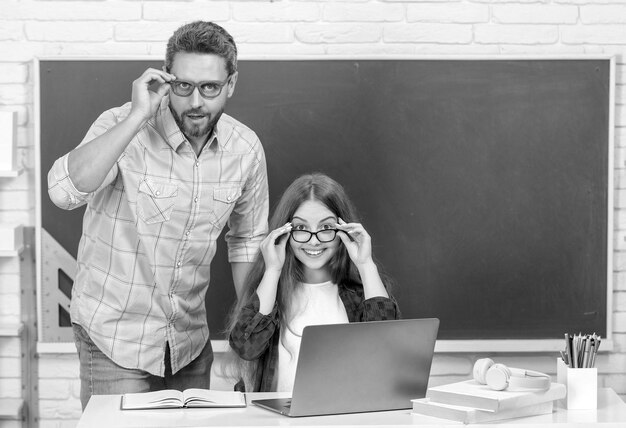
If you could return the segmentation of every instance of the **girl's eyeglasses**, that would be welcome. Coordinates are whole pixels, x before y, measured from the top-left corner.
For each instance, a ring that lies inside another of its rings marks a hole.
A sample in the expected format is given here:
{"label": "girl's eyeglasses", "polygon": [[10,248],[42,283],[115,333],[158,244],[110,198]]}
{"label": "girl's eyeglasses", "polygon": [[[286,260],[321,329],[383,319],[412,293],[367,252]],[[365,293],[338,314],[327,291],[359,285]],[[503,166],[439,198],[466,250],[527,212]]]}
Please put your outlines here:
{"label": "girl's eyeglasses", "polygon": [[316,232],[312,232],[304,230],[291,230],[290,234],[293,240],[299,243],[305,243],[311,240],[312,236],[316,236],[319,242],[330,242],[334,240],[338,231],[337,229],[324,229]]}

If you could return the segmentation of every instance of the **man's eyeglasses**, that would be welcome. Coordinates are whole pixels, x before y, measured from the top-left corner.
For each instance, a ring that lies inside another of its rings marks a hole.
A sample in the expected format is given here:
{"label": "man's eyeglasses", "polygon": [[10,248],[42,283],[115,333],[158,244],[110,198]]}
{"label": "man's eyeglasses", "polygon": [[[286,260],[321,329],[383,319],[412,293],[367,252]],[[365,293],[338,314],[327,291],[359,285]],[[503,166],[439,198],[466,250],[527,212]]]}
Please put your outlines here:
{"label": "man's eyeglasses", "polygon": [[230,75],[224,82],[214,81],[205,81],[196,83],[180,80],[175,80],[169,83],[173,93],[179,96],[186,97],[190,96],[194,92],[195,88],[198,88],[200,94],[203,98],[212,99],[220,95],[224,86],[230,81]]}
{"label": "man's eyeglasses", "polygon": [[324,229],[316,232],[312,232],[304,230],[292,230],[290,234],[294,241],[301,243],[305,243],[311,240],[312,236],[316,236],[319,242],[330,242],[334,240],[338,231],[337,229]]}

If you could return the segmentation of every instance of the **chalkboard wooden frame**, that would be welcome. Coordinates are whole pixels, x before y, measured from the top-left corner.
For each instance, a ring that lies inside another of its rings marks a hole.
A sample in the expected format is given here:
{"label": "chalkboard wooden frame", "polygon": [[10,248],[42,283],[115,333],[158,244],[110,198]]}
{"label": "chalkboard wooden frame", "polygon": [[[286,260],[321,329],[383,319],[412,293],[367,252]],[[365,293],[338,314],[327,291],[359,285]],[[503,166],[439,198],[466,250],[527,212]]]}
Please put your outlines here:
{"label": "chalkboard wooden frame", "polygon": [[[488,61],[607,61],[609,70],[609,90],[607,144],[608,165],[607,190],[607,209],[606,215],[607,223],[606,250],[607,258],[606,281],[606,336],[608,340],[605,350],[611,348],[612,304],[612,259],[613,173],[612,169],[613,155],[614,99],[614,57],[594,54],[593,56],[496,56],[492,57],[474,56],[465,56],[461,57],[451,56],[440,57],[436,56],[420,57],[371,57],[339,58],[335,57],[243,58],[242,61],[338,61]],[[494,351],[552,351],[561,349],[562,341],[555,337],[555,339],[485,339],[438,340],[437,352]],[[41,227],[42,223],[41,212],[41,174],[47,171],[41,171],[40,147],[41,143],[39,84],[40,80],[40,61],[131,61],[138,60],[161,61],[161,58],[147,57],[138,57],[128,58],[110,57],[102,58],[76,57],[74,58],[39,58],[34,61],[33,68],[36,77],[35,110],[36,151],[37,225],[38,253],[41,248]],[[216,349],[224,349],[225,345],[224,341],[214,341]],[[38,261],[38,288],[41,284],[41,270]],[[39,287],[39,299],[44,291]],[[39,309],[41,312],[43,306],[40,301]],[[241,85],[238,83],[238,91],[241,92]],[[40,252],[37,260],[42,261]],[[42,328],[41,321],[38,328]]]}

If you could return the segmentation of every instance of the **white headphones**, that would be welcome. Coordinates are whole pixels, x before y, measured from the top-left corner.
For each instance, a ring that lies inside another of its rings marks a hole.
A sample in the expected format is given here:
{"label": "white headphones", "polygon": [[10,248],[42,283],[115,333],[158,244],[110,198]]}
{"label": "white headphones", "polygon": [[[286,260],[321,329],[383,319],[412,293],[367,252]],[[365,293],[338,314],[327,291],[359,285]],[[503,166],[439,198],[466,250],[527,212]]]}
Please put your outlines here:
{"label": "white headphones", "polygon": [[476,361],[473,368],[473,376],[476,381],[489,387],[494,390],[503,390],[510,387],[515,388],[529,388],[546,390],[550,388],[551,382],[550,376],[544,373],[516,368],[510,368],[502,364],[496,364],[491,358],[484,358]]}

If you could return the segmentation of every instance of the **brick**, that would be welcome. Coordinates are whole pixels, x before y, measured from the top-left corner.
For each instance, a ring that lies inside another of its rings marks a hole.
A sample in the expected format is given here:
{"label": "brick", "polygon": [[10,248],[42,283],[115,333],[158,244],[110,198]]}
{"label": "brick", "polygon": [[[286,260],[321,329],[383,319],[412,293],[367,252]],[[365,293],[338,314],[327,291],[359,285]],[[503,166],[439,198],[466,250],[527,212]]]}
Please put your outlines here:
{"label": "brick", "polygon": [[562,43],[569,44],[588,44],[592,43],[609,45],[614,44],[626,45],[626,26],[620,25],[587,26],[579,25],[574,26],[564,26],[560,27],[561,39]]}
{"label": "brick", "polygon": [[111,40],[113,36],[113,27],[111,23],[99,22],[83,22],[61,21],[53,22],[27,22],[25,25],[25,31],[27,39],[31,41],[37,41],[86,42],[101,42]]}
{"label": "brick", "polygon": [[228,24],[226,28],[233,37],[238,45],[248,43],[252,44],[265,43],[291,43],[295,40],[294,35],[294,30],[291,24],[287,23],[275,23],[271,25],[251,23],[243,24],[238,23]]}
{"label": "brick", "polygon": [[22,383],[20,378],[0,378],[0,398],[22,398]]}
{"label": "brick", "polygon": [[[473,0],[479,3],[497,4],[518,3],[537,3],[538,1],[536,0]],[[547,0],[539,0],[540,3],[541,2],[547,2]]]}
{"label": "brick", "polygon": [[183,23],[198,20],[207,20],[216,22],[227,21],[230,17],[230,9],[229,2],[223,1],[199,2],[185,2],[182,6],[180,1],[176,2],[166,1],[160,1],[156,2],[144,2],[143,9],[143,19],[155,21],[176,21],[176,28]]}
{"label": "brick", "polygon": [[3,378],[21,378],[21,357],[2,357],[0,360],[0,373]]}
{"label": "brick", "polygon": [[407,22],[414,22],[456,23],[476,23],[489,21],[489,6],[481,4],[456,3],[438,4],[437,3],[416,3],[407,5]]}
{"label": "brick", "polygon": [[617,169],[618,167],[616,164],[616,168],[614,171],[614,188],[617,189],[622,189],[626,188],[626,172],[625,170]]}
{"label": "brick", "polygon": [[20,338],[14,337],[0,337],[0,357],[21,357],[21,349]]}
{"label": "brick", "polygon": [[[57,55],[95,57],[100,56],[145,56],[150,53],[146,43],[140,42],[121,42],[109,41],[102,43],[84,43],[80,42],[74,43],[65,43],[60,47],[61,51]],[[129,87],[129,100],[130,98],[130,85]],[[160,43],[164,45],[165,41]]]}
{"label": "brick", "polygon": [[322,16],[324,21],[333,22],[396,22],[403,21],[405,17],[405,11],[404,6],[400,4],[384,3],[367,3],[363,4],[345,3],[332,3],[324,3]]}
{"label": "brick", "polygon": [[619,128],[619,127],[614,129],[614,133],[615,145],[617,147],[626,147],[626,127]]}
{"label": "brick", "polygon": [[[29,113],[29,106],[25,105],[9,105],[5,104],[0,106],[0,110],[16,111],[17,115],[17,123],[18,127],[26,127],[29,123],[29,117],[33,117]],[[24,81],[19,83],[25,83]]]}
{"label": "brick", "polygon": [[0,38],[0,50],[3,54],[2,61],[24,62],[32,60],[34,56],[39,56],[43,54],[42,46],[38,43],[23,40],[19,41],[4,41]]}
{"label": "brick", "polygon": [[21,315],[6,315],[0,314],[0,325],[18,325],[21,321]]}
{"label": "brick", "polygon": [[34,215],[34,209],[32,212],[21,210],[12,210],[10,211],[0,211],[0,222],[7,223],[22,223],[33,226],[35,224]]}
{"label": "brick", "polygon": [[617,168],[626,168],[626,148],[618,147],[614,149],[614,166]]}
{"label": "brick", "polygon": [[23,83],[27,82],[28,76],[28,65],[21,63],[0,63],[0,83]]}
{"label": "brick", "polygon": [[108,1],[104,2],[82,1],[27,1],[25,2],[3,2],[3,19],[12,20],[65,21],[80,21],[107,20],[111,21],[120,20],[137,20],[141,18],[141,4],[132,2],[120,1]]}
{"label": "brick", "polygon": [[72,389],[72,381],[63,379],[55,379],[39,379],[39,399],[63,400],[73,398],[71,393]]}
{"label": "brick", "polygon": [[371,24],[339,24],[304,24],[296,26],[295,31],[296,39],[301,42],[306,43],[361,43],[376,42],[381,39],[381,29],[379,25]]}
{"label": "brick", "polygon": [[13,316],[20,317],[20,300],[19,295],[3,295],[0,304],[0,317],[9,317]]}
{"label": "brick", "polygon": [[574,6],[535,4],[526,4],[522,5],[516,4],[508,4],[506,5],[493,5],[491,9],[492,17],[492,21],[497,23],[514,24],[575,24],[578,19],[578,8]]}
{"label": "brick", "polygon": [[[418,45],[403,43],[396,44],[366,43],[361,44],[348,43],[344,44],[335,44],[327,45],[324,53],[329,55],[344,56],[378,56],[383,57],[391,55],[405,56],[406,55],[414,55],[417,49],[422,47],[425,45]],[[312,46],[320,46],[318,45],[309,45]]]}
{"label": "brick", "polygon": [[383,41],[387,43],[402,42],[427,43],[436,43],[440,44],[453,43],[470,43],[472,40],[472,26],[463,24],[436,24],[427,23],[423,24],[390,24],[385,26],[383,32]]}
{"label": "brick", "polygon": [[39,417],[42,419],[79,419],[82,413],[82,410],[80,400],[75,399],[61,400],[55,400],[39,399]]}
{"label": "brick", "polygon": [[482,24],[477,24],[474,28],[474,35],[476,43],[531,44],[549,44],[556,43],[559,37],[558,30],[559,27],[551,25],[504,25]]}
{"label": "brick", "polygon": [[626,291],[626,272],[620,272],[613,275],[613,290],[616,291]]}
{"label": "brick", "polygon": [[611,24],[626,23],[626,5],[608,5],[588,4],[580,6],[580,19],[583,24]]}
{"label": "brick", "polygon": [[41,355],[39,359],[39,375],[40,379],[54,379],[58,378],[77,379],[79,376],[79,365],[78,356],[75,354],[64,355],[50,354]]}
{"label": "brick", "polygon": [[250,2],[238,3],[232,3],[232,16],[235,21],[244,22],[311,22],[318,21],[321,16],[320,4],[316,3],[302,2],[293,3],[275,2],[264,2],[260,3]]}
{"label": "brick", "polygon": [[24,25],[20,22],[2,21],[2,25],[0,25],[0,41],[18,41],[24,39]]}
{"label": "brick", "polygon": [[614,333],[612,338],[614,345],[613,352],[622,353],[626,353],[626,333]]}
{"label": "brick", "polygon": [[626,333],[626,312],[615,312],[613,315],[612,326],[613,332],[622,333]]}
{"label": "brick", "polygon": [[[626,118],[623,116],[626,115],[626,108],[622,105],[616,105],[615,110],[615,125],[618,126],[622,127],[626,126]],[[622,102],[626,102],[626,96],[622,97],[619,94],[618,97],[622,99]]]}
{"label": "brick", "polygon": [[[298,44],[281,43],[271,44],[250,44],[242,43],[238,45],[238,50],[240,58],[248,58],[262,56],[305,56],[309,55],[318,56],[329,53],[324,45]],[[241,75],[239,79],[243,78]]]}
{"label": "brick", "polygon": [[29,87],[24,85],[18,84],[0,84],[0,105],[25,104],[30,101],[31,91]]}
{"label": "brick", "polygon": [[0,258],[0,273],[5,274],[11,274],[20,272],[19,262],[17,258],[13,257],[8,258]]}
{"label": "brick", "polygon": [[80,398],[81,383],[80,379],[75,379],[70,382],[71,386],[71,394],[73,398],[81,399]]}
{"label": "brick", "polygon": [[[626,286],[622,285],[619,289],[624,291],[614,291],[613,296],[613,311],[621,311],[626,312]],[[613,290],[616,290],[615,286]]]}
{"label": "brick", "polygon": [[13,294],[19,296],[21,289],[21,284],[20,275],[16,273],[17,274],[0,274],[0,295],[8,295]]}
{"label": "brick", "polygon": [[501,44],[499,53],[507,55],[554,55],[559,56],[571,54],[578,55],[588,53],[583,45],[561,45],[557,44],[553,45],[523,45],[507,44],[502,46]]}
{"label": "brick", "polygon": [[615,72],[616,84],[620,84],[625,85],[626,83],[626,65],[622,64],[616,62]]}
{"label": "brick", "polygon": [[6,207],[9,206],[13,209],[24,210],[28,209],[33,206],[34,202],[32,193],[24,191],[8,191],[0,193],[0,206]]}
{"label": "brick", "polygon": [[618,189],[617,188],[614,192],[614,206],[618,208],[622,208],[626,207],[626,190]]}
{"label": "brick", "polygon": [[626,252],[615,252],[613,258],[613,270],[617,272],[625,272],[626,274]]}
{"label": "brick", "polygon": [[156,23],[152,22],[134,22],[132,23],[120,23],[116,24],[114,33],[116,41],[161,41],[165,44],[169,38],[180,25],[178,22],[160,22]]}

